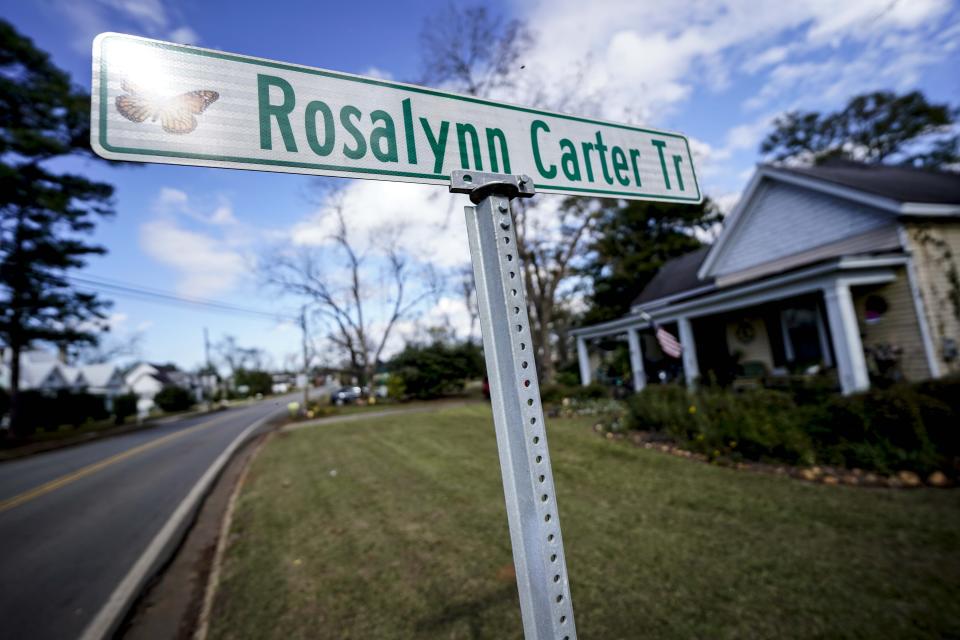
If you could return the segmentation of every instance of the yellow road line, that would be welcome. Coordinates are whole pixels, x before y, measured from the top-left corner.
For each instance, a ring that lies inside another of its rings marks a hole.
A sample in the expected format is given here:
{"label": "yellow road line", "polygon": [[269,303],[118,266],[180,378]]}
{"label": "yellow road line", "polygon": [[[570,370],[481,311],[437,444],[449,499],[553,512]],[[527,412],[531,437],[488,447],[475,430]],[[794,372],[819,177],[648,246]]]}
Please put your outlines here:
{"label": "yellow road line", "polygon": [[234,415],[224,415],[143,444],[82,468],[0,502],[0,513],[30,501],[99,471],[107,467],[203,428],[210,426]]}

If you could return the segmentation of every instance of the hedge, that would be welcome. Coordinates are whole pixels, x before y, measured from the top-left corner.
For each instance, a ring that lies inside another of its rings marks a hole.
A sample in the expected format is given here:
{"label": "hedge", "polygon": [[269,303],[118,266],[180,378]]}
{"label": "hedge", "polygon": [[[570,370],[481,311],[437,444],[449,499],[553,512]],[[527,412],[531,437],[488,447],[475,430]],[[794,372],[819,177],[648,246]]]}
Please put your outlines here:
{"label": "hedge", "polygon": [[926,473],[941,470],[956,473],[960,465],[960,377],[912,386],[903,384],[855,395],[826,397],[763,389],[739,392],[718,388],[703,388],[693,393],[675,385],[652,385],[629,399],[626,428],[661,432],[692,449],[711,456],[795,464],[828,464],[888,473],[904,470]]}

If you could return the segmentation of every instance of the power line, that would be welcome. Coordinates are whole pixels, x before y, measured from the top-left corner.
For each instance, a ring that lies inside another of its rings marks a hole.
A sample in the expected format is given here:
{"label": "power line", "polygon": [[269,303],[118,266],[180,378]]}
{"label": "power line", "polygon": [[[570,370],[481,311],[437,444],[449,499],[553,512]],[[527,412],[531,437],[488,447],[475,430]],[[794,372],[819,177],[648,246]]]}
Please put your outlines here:
{"label": "power line", "polygon": [[200,307],[223,312],[234,313],[240,313],[267,319],[279,319],[299,321],[299,317],[283,313],[266,311],[215,300],[182,296],[171,292],[135,284],[101,278],[68,275],[66,278],[79,286],[86,287],[105,293],[116,295],[124,295],[174,305]]}

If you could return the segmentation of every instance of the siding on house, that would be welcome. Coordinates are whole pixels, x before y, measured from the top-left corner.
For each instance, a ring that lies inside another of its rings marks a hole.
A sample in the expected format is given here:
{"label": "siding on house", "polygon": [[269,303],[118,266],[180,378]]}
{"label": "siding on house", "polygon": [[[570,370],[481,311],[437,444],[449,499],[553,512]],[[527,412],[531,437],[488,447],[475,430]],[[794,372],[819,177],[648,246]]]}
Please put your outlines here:
{"label": "siding on house", "polygon": [[[749,209],[742,212],[748,217],[738,221],[736,235],[729,240],[711,271],[711,275],[719,278],[809,251],[816,248],[836,244],[845,239],[870,233],[885,246],[896,239],[896,225],[892,214],[871,207],[799,187],[765,180],[757,188],[751,200]],[[850,248],[840,243],[833,252],[815,257],[822,258],[850,254]],[[874,250],[872,246],[858,245],[858,252]]]}
{"label": "siding on house", "polygon": [[[869,354],[871,348],[880,345],[890,345],[898,347],[902,350],[900,358],[900,369],[907,381],[920,381],[930,377],[930,372],[907,274],[904,269],[899,269],[895,281],[881,286],[856,288],[852,292],[858,323],[865,352]],[[887,310],[876,322],[869,324],[865,321],[865,310],[866,300],[872,295],[881,296],[887,304]]]}
{"label": "siding on house", "polygon": [[941,374],[960,373],[960,358],[953,358],[951,362],[944,359],[944,344],[951,339],[955,345],[960,345],[960,292],[960,221],[905,223],[908,248],[913,257],[921,296]]}
{"label": "siding on house", "polygon": [[716,278],[717,287],[723,287],[758,279],[770,275],[780,273],[804,265],[842,256],[898,250],[902,247],[896,226],[891,224],[865,233],[826,244],[766,262],[762,264]]}

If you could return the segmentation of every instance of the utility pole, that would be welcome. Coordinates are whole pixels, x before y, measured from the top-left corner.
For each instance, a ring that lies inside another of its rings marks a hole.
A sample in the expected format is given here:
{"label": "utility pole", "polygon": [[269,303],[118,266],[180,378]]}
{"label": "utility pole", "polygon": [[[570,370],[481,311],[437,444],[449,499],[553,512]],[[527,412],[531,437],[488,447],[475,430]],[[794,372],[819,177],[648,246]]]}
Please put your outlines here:
{"label": "utility pole", "polygon": [[300,323],[302,334],[303,368],[304,379],[303,400],[303,406],[302,411],[305,415],[308,409],[309,397],[309,359],[307,335],[306,305],[301,306]]}
{"label": "utility pole", "polygon": [[203,388],[203,394],[208,403],[208,409],[212,408],[212,403],[213,399],[209,389],[208,381],[210,376],[213,376],[210,355],[210,350],[209,335],[207,327],[204,327],[203,330],[206,371],[201,381]]}

